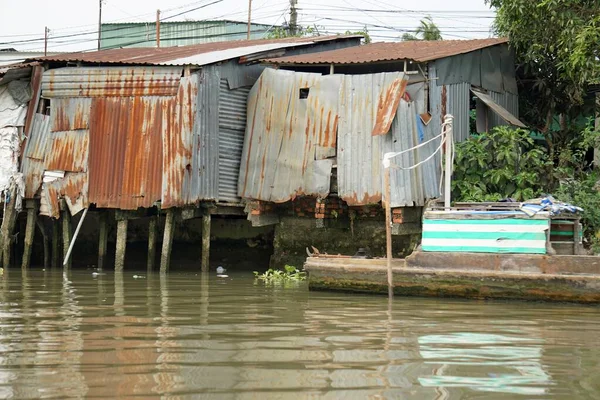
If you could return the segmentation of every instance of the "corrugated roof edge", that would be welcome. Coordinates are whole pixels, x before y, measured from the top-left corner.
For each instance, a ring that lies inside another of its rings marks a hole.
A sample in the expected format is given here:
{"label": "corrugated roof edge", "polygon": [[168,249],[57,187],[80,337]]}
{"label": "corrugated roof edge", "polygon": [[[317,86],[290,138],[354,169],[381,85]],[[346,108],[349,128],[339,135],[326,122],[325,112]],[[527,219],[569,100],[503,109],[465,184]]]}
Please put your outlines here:
{"label": "corrugated roof edge", "polygon": [[[191,24],[196,23],[213,23],[217,22],[232,23],[238,24],[247,25],[247,21],[239,21],[224,19],[216,19],[212,20],[193,20],[171,21],[161,21],[159,25],[168,24],[178,24],[187,23]],[[112,22],[102,23],[102,25],[148,25],[155,24],[155,21],[141,22],[134,22]],[[252,22],[251,25],[260,26],[271,27],[271,24],[265,24]]]}
{"label": "corrugated roof edge", "polygon": [[363,64],[377,62],[409,60],[417,62],[425,62],[461,54],[467,53],[485,48],[508,43],[508,38],[490,38],[486,39],[456,40],[424,41],[380,42],[359,46],[302,55],[262,59],[261,62],[269,64],[286,65],[340,65]]}
{"label": "corrugated roof edge", "polygon": [[206,43],[182,46],[155,48],[130,48],[110,49],[97,51],[64,53],[52,56],[25,59],[26,63],[38,61],[43,62],[81,62],[95,64],[134,65],[187,65],[185,64],[170,64],[168,62],[187,58],[196,55],[219,51],[249,47],[264,44],[274,44],[281,43],[282,48],[295,44],[299,46],[306,46],[317,43],[340,40],[363,38],[363,35],[350,34],[352,35],[335,35],[295,38],[273,39],[245,40]]}

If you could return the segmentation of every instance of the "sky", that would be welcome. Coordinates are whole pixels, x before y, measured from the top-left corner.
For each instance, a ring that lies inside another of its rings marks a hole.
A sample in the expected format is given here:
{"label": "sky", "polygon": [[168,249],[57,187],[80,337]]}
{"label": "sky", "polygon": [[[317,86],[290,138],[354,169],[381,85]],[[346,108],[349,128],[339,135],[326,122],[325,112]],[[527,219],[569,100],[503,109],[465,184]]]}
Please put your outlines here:
{"label": "sky", "polygon": [[[406,32],[414,31],[422,18],[430,15],[441,30],[444,39],[490,38],[494,14],[483,0],[421,0],[417,1],[395,0],[297,0],[298,24],[315,27],[321,34],[331,34],[362,30],[365,25],[374,41],[396,41]],[[43,51],[44,28],[50,28],[48,52],[58,52],[92,50],[96,47],[99,0],[0,0],[0,48],[15,48],[21,51]],[[249,0],[103,0],[102,13],[102,22],[151,22],[155,20],[157,8],[161,10],[161,16],[169,21],[223,19],[247,21]],[[270,25],[278,25],[289,21],[290,0],[252,0],[252,21]]]}

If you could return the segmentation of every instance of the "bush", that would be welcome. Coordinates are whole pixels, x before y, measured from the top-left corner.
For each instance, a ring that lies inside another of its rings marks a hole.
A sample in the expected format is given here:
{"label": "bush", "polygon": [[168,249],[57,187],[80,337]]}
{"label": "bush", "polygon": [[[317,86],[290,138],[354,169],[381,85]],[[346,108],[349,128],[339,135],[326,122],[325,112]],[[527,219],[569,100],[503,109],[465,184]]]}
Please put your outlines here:
{"label": "bush", "polygon": [[491,132],[470,139],[456,145],[453,179],[452,185],[453,197],[456,201],[497,201],[507,197],[520,201],[536,197],[543,193],[548,183],[548,172],[551,166],[545,147],[535,144],[528,131],[504,126],[494,127]]}

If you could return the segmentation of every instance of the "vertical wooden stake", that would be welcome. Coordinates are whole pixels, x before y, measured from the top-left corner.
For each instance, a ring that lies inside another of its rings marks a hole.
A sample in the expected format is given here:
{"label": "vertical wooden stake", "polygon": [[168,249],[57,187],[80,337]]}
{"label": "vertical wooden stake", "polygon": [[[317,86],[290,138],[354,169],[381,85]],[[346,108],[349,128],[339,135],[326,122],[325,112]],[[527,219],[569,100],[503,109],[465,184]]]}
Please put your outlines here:
{"label": "vertical wooden stake", "polygon": [[13,245],[13,234],[17,220],[18,214],[16,208],[17,192],[17,188],[14,184],[9,188],[8,202],[5,206],[5,211],[0,230],[0,234],[2,259],[2,267],[7,270],[10,265]]}
{"label": "vertical wooden stake", "polygon": [[36,223],[38,228],[39,229],[43,239],[44,259],[44,268],[46,269],[50,268],[50,257],[51,259],[50,250],[50,241],[46,232],[45,226],[40,218],[38,218]]}
{"label": "vertical wooden stake", "polygon": [[172,208],[167,210],[164,233],[162,247],[161,257],[160,272],[163,273],[168,272],[170,265],[170,261],[172,246],[175,224],[175,209]]}
{"label": "vertical wooden stake", "polygon": [[147,267],[148,271],[152,271],[154,269],[156,254],[156,245],[158,233],[158,222],[159,216],[150,217],[149,224],[148,248],[148,252]]}
{"label": "vertical wooden stake", "polygon": [[384,169],[385,203],[385,213],[386,235],[386,246],[387,266],[387,270],[388,292],[389,297],[393,297],[393,289],[392,266],[392,244],[391,225],[392,221],[391,214],[391,198],[390,175],[390,167]]}
{"label": "vertical wooden stake", "polygon": [[128,219],[122,219],[117,222],[117,235],[115,265],[115,271],[122,271],[124,268],[126,249],[128,223]]}
{"label": "vertical wooden stake", "polygon": [[59,220],[52,220],[52,254],[51,267],[56,269],[59,265],[60,261],[60,227]]}
{"label": "vertical wooden stake", "polygon": [[[68,252],[71,240],[72,240],[72,232],[71,215],[69,210],[66,204],[63,199],[61,206],[62,229],[63,243],[63,260],[67,257]],[[70,269],[72,264],[71,259],[69,259],[66,265],[63,266],[64,269]]]}
{"label": "vertical wooden stake", "polygon": [[97,266],[98,270],[102,270],[105,266],[107,251],[108,229],[108,211],[101,211],[99,217],[99,236],[98,259],[98,264]]}
{"label": "vertical wooden stake", "polygon": [[202,252],[201,267],[201,271],[205,272],[209,270],[210,247],[211,223],[211,215],[207,210],[202,218]]}
{"label": "vertical wooden stake", "polygon": [[22,269],[26,269],[30,267],[31,256],[36,227],[37,211],[37,202],[34,200],[26,200],[27,214],[27,219],[24,242],[24,251],[22,261]]}

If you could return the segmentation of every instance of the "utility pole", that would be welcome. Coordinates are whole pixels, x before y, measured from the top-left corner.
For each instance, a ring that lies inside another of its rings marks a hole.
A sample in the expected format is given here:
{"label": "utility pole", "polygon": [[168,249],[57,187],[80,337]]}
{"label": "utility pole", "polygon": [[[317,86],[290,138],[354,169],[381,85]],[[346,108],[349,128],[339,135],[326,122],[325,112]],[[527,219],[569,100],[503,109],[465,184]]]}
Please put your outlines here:
{"label": "utility pole", "polygon": [[156,18],[156,44],[157,48],[160,48],[160,11],[161,10],[157,9]]}
{"label": "utility pole", "polygon": [[251,18],[252,4],[252,0],[248,0],[248,13],[247,32],[247,39],[250,40],[251,26]]}
{"label": "utility pole", "polygon": [[101,48],[101,34],[102,14],[102,4],[103,0],[99,0],[99,10],[98,29],[98,39],[97,50],[100,50]]}
{"label": "utility pole", "polygon": [[48,42],[49,30],[47,26],[45,27],[44,40],[44,56],[48,55],[47,54],[47,48]]}
{"label": "utility pole", "polygon": [[290,31],[291,35],[294,36],[297,34],[297,9],[296,11],[297,0],[290,0],[290,25],[289,23]]}

